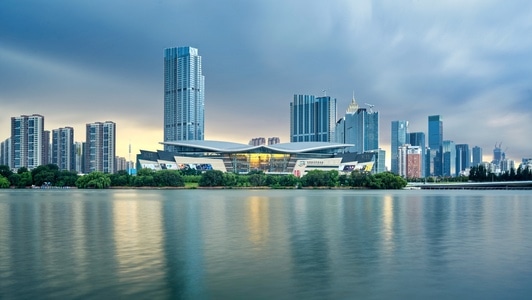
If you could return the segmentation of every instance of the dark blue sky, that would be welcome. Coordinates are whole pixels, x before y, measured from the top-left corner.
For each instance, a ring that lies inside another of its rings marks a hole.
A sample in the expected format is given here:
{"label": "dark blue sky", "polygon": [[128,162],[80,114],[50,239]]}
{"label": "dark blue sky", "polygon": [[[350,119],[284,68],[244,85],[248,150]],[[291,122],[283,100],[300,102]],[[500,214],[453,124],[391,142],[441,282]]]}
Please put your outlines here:
{"label": "dark blue sky", "polygon": [[239,1],[166,1],[45,1],[3,0],[0,4],[0,141],[9,136],[10,117],[36,113],[44,115],[46,130],[72,125],[76,130],[76,140],[84,140],[84,123],[109,120],[117,122],[119,155],[127,156],[127,146],[131,141],[134,154],[140,149],[155,150],[162,139],[163,80],[163,48],[188,45],[198,48],[203,58],[203,69],[206,80],[206,139],[225,140],[247,143],[253,137],[279,136],[282,142],[287,142],[289,133],[289,105],[294,93],[322,95],[322,89],[338,100],[338,117],[343,116],[354,91],[357,102],[374,104],[381,116],[380,144],[388,151],[390,142],[390,121],[409,120],[411,131],[427,131],[428,115],[441,114],[444,122],[444,139],[483,147],[486,159],[490,159],[494,143],[501,142],[509,157],[517,161],[532,156],[530,127],[532,116],[532,1],[442,1],[438,4],[433,1],[279,1],[275,0]]}

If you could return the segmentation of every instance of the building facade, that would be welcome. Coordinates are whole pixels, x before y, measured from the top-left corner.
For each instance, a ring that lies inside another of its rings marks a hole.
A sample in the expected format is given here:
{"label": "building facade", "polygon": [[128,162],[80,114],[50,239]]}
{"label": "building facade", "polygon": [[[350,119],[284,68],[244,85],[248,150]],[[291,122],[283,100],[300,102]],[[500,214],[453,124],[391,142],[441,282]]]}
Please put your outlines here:
{"label": "building facade", "polygon": [[115,167],[116,145],[116,126],[114,122],[108,121],[104,122],[98,122],[86,124],[86,139],[84,153],[85,158],[84,160],[85,164],[84,171],[86,173],[97,171],[107,173],[113,173],[116,171]]}
{"label": "building facade", "polygon": [[420,164],[421,166],[421,177],[425,177],[426,171],[426,151],[427,149],[425,137],[425,133],[421,132],[412,132],[414,133],[409,133],[409,141],[410,145],[419,147],[421,152]]}
{"label": "building facade", "polygon": [[400,174],[399,165],[399,147],[409,143],[408,138],[409,138],[408,133],[408,121],[400,120],[398,121],[392,121],[391,126],[391,172],[395,174]]}
{"label": "building facade", "polygon": [[443,158],[442,154],[443,136],[443,123],[442,119],[440,115],[434,115],[428,117],[428,146],[431,153],[427,156],[432,159],[426,163],[430,164],[427,169],[431,170],[431,173],[427,174],[428,175],[439,176],[443,175]]}
{"label": "building facade", "polygon": [[294,95],[293,102],[290,103],[290,138],[291,142],[333,142],[335,138],[336,110],[336,99],[328,96],[318,97],[310,95]]}
{"label": "building facade", "polygon": [[472,148],[472,166],[477,166],[481,164],[483,160],[482,148],[478,146],[476,146]]}
{"label": "building facade", "polygon": [[449,177],[453,177],[458,175],[456,167],[456,146],[454,142],[449,140],[446,140],[442,142],[442,143],[443,171],[442,176]]}
{"label": "building facade", "polygon": [[52,130],[52,148],[51,163],[58,166],[59,170],[74,171],[76,170],[76,157],[74,141],[74,129],[70,127],[61,128]]}
{"label": "building facade", "polygon": [[44,145],[43,141],[44,129],[44,118],[42,115],[35,114],[31,115],[23,115],[19,117],[11,117],[11,159],[9,167],[13,169],[17,169],[23,167],[30,169],[30,170],[42,164],[43,160],[43,151]]}
{"label": "building facade", "polygon": [[469,169],[471,165],[471,156],[470,149],[468,144],[457,144],[456,147],[456,171],[457,173],[461,173]]}
{"label": "building facade", "polygon": [[407,178],[420,178],[422,169],[421,165],[422,157],[421,147],[417,146],[413,146],[409,144],[404,144],[398,147],[398,166],[399,170],[398,175]]}
{"label": "building facade", "polygon": [[372,150],[379,149],[379,113],[370,109],[360,108],[354,97],[351,102],[346,111],[345,116],[336,123],[335,132],[335,139],[337,143],[353,144],[354,146],[348,148],[344,151],[352,153],[363,153]]}
{"label": "building facade", "polygon": [[[164,141],[200,140],[204,140],[204,76],[202,72],[202,61],[201,57],[198,53],[198,49],[190,47],[165,48],[164,63]],[[171,146],[165,144],[165,150],[171,151]]]}

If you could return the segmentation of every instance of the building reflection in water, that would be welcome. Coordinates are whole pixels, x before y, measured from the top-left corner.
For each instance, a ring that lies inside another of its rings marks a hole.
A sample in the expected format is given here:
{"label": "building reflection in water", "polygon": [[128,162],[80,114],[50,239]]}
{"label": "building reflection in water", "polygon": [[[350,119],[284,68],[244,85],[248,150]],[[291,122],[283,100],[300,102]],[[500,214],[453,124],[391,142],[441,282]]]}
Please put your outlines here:
{"label": "building reflection in water", "polygon": [[253,249],[259,249],[268,243],[269,231],[269,203],[268,199],[263,198],[255,196],[248,198],[247,203],[248,213],[246,214],[248,231],[249,235],[249,239],[253,245]]}
{"label": "building reflection in water", "polygon": [[[162,270],[162,266],[166,265],[163,249],[162,206],[160,201],[150,201],[128,200],[128,198],[136,198],[124,193],[115,193],[113,204],[113,218],[114,240],[117,268],[117,274],[122,280],[130,283],[130,292],[134,294],[134,289],[146,289],[144,283],[149,275],[150,284],[157,282],[161,282],[163,278]],[[143,270],[145,277],[138,271]]]}

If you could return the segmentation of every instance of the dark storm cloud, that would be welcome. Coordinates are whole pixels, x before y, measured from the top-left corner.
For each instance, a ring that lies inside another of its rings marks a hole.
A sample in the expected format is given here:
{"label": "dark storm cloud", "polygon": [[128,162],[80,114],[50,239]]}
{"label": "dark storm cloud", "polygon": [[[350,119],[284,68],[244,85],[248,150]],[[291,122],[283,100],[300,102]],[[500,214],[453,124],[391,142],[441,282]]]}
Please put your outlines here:
{"label": "dark storm cloud", "polygon": [[27,106],[32,103],[51,119],[84,123],[105,118],[128,124],[141,134],[143,127],[162,128],[162,54],[164,48],[187,45],[199,48],[206,80],[206,137],[229,138],[244,142],[255,136],[279,136],[287,142],[289,127],[289,104],[294,93],[322,94],[322,89],[338,100],[338,114],[342,116],[354,92],[358,103],[373,103],[381,115],[381,144],[389,145],[391,120],[409,120],[413,131],[427,131],[427,116],[440,113],[444,120],[444,138],[483,147],[485,153],[489,153],[495,140],[506,139],[514,159],[532,155],[531,146],[521,135],[532,119],[531,95],[532,41],[528,36],[532,29],[532,5],[525,1],[502,3],[498,1],[335,1],[324,2],[259,0],[255,1],[18,1],[4,0],[0,4],[0,98],[2,127],[7,127],[9,116],[31,113]]}

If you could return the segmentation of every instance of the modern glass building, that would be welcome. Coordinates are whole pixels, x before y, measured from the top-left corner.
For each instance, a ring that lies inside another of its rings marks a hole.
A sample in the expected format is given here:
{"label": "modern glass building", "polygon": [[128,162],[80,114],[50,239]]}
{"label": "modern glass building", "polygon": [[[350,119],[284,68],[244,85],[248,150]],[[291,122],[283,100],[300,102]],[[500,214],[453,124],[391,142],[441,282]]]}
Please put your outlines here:
{"label": "modern glass building", "polygon": [[[175,146],[176,152],[158,151],[157,152],[141,150],[137,158],[137,168],[149,168],[155,170],[167,169],[174,170],[185,170],[190,169],[202,171],[211,170],[219,170],[223,172],[240,173],[248,173],[252,171],[262,171],[269,174],[292,174],[299,177],[312,170],[321,170],[325,171],[334,170],[347,175],[354,171],[368,172],[375,173],[379,167],[381,153],[375,152],[359,153],[342,153],[341,149],[353,145],[324,142],[310,142],[282,143],[270,145],[259,145],[255,146],[221,141],[204,141],[195,141],[168,142]],[[381,159],[384,160],[384,152]]]}
{"label": "modern glass building", "polygon": [[84,153],[84,160],[85,166],[83,172],[88,173],[95,171],[107,173],[113,173],[116,171],[115,167],[116,145],[116,126],[114,122],[108,121],[104,122],[98,122],[86,124],[86,139]]}
{"label": "modern glass building", "polygon": [[290,142],[331,142],[335,140],[336,109],[336,99],[328,96],[318,97],[310,95],[294,95],[293,102],[290,103]]}
{"label": "modern glass building", "polygon": [[443,159],[442,155],[443,135],[443,123],[440,115],[434,115],[428,117],[428,145],[432,153],[433,151],[433,159],[426,163],[432,165],[429,169],[433,170],[433,173],[429,175],[439,176],[443,175],[442,165]]}
{"label": "modern glass building", "polygon": [[391,126],[391,172],[395,174],[399,174],[399,147],[406,144],[409,144],[408,127],[408,121],[401,120],[399,121],[392,121]]}
{"label": "modern glass building", "polygon": [[454,142],[449,140],[447,140],[442,142],[442,147],[443,167],[443,171],[442,175],[448,177],[456,176],[457,174],[456,163],[456,146]]}
{"label": "modern glass building", "polygon": [[421,169],[420,175],[421,177],[425,177],[426,165],[425,167],[426,155],[426,148],[425,133],[421,132],[412,132],[414,133],[409,133],[409,142],[411,146],[418,146],[421,153],[420,161]]}
{"label": "modern glass building", "polygon": [[44,118],[42,115],[35,114],[31,115],[23,115],[19,117],[11,117],[11,162],[9,166],[14,169],[25,167],[31,170],[32,169],[42,164],[43,158],[43,150],[44,146],[43,142],[44,122]]}
{"label": "modern glass building", "polygon": [[336,142],[340,143],[353,144],[354,146],[346,149],[346,152],[357,153],[363,153],[372,150],[379,149],[379,116],[378,112],[364,108],[360,108],[353,97],[352,101],[348,107],[345,116],[337,122],[335,130]]}
{"label": "modern glass building", "polygon": [[52,130],[52,157],[51,162],[58,166],[59,170],[76,171],[76,159],[74,141],[74,129],[71,127],[66,127]]}
{"label": "modern glass building", "polygon": [[[198,49],[190,47],[178,47],[164,49],[164,141],[200,140],[204,140],[204,77],[202,73],[202,69],[201,56],[198,55]],[[165,145],[165,150],[171,150],[172,145]]]}
{"label": "modern glass building", "polygon": [[471,162],[471,154],[470,149],[468,144],[457,144],[456,147],[456,172],[459,173],[465,170],[470,168]]}
{"label": "modern glass building", "polygon": [[476,146],[472,148],[472,166],[477,166],[482,163],[483,160],[482,156],[483,156],[481,147]]}

